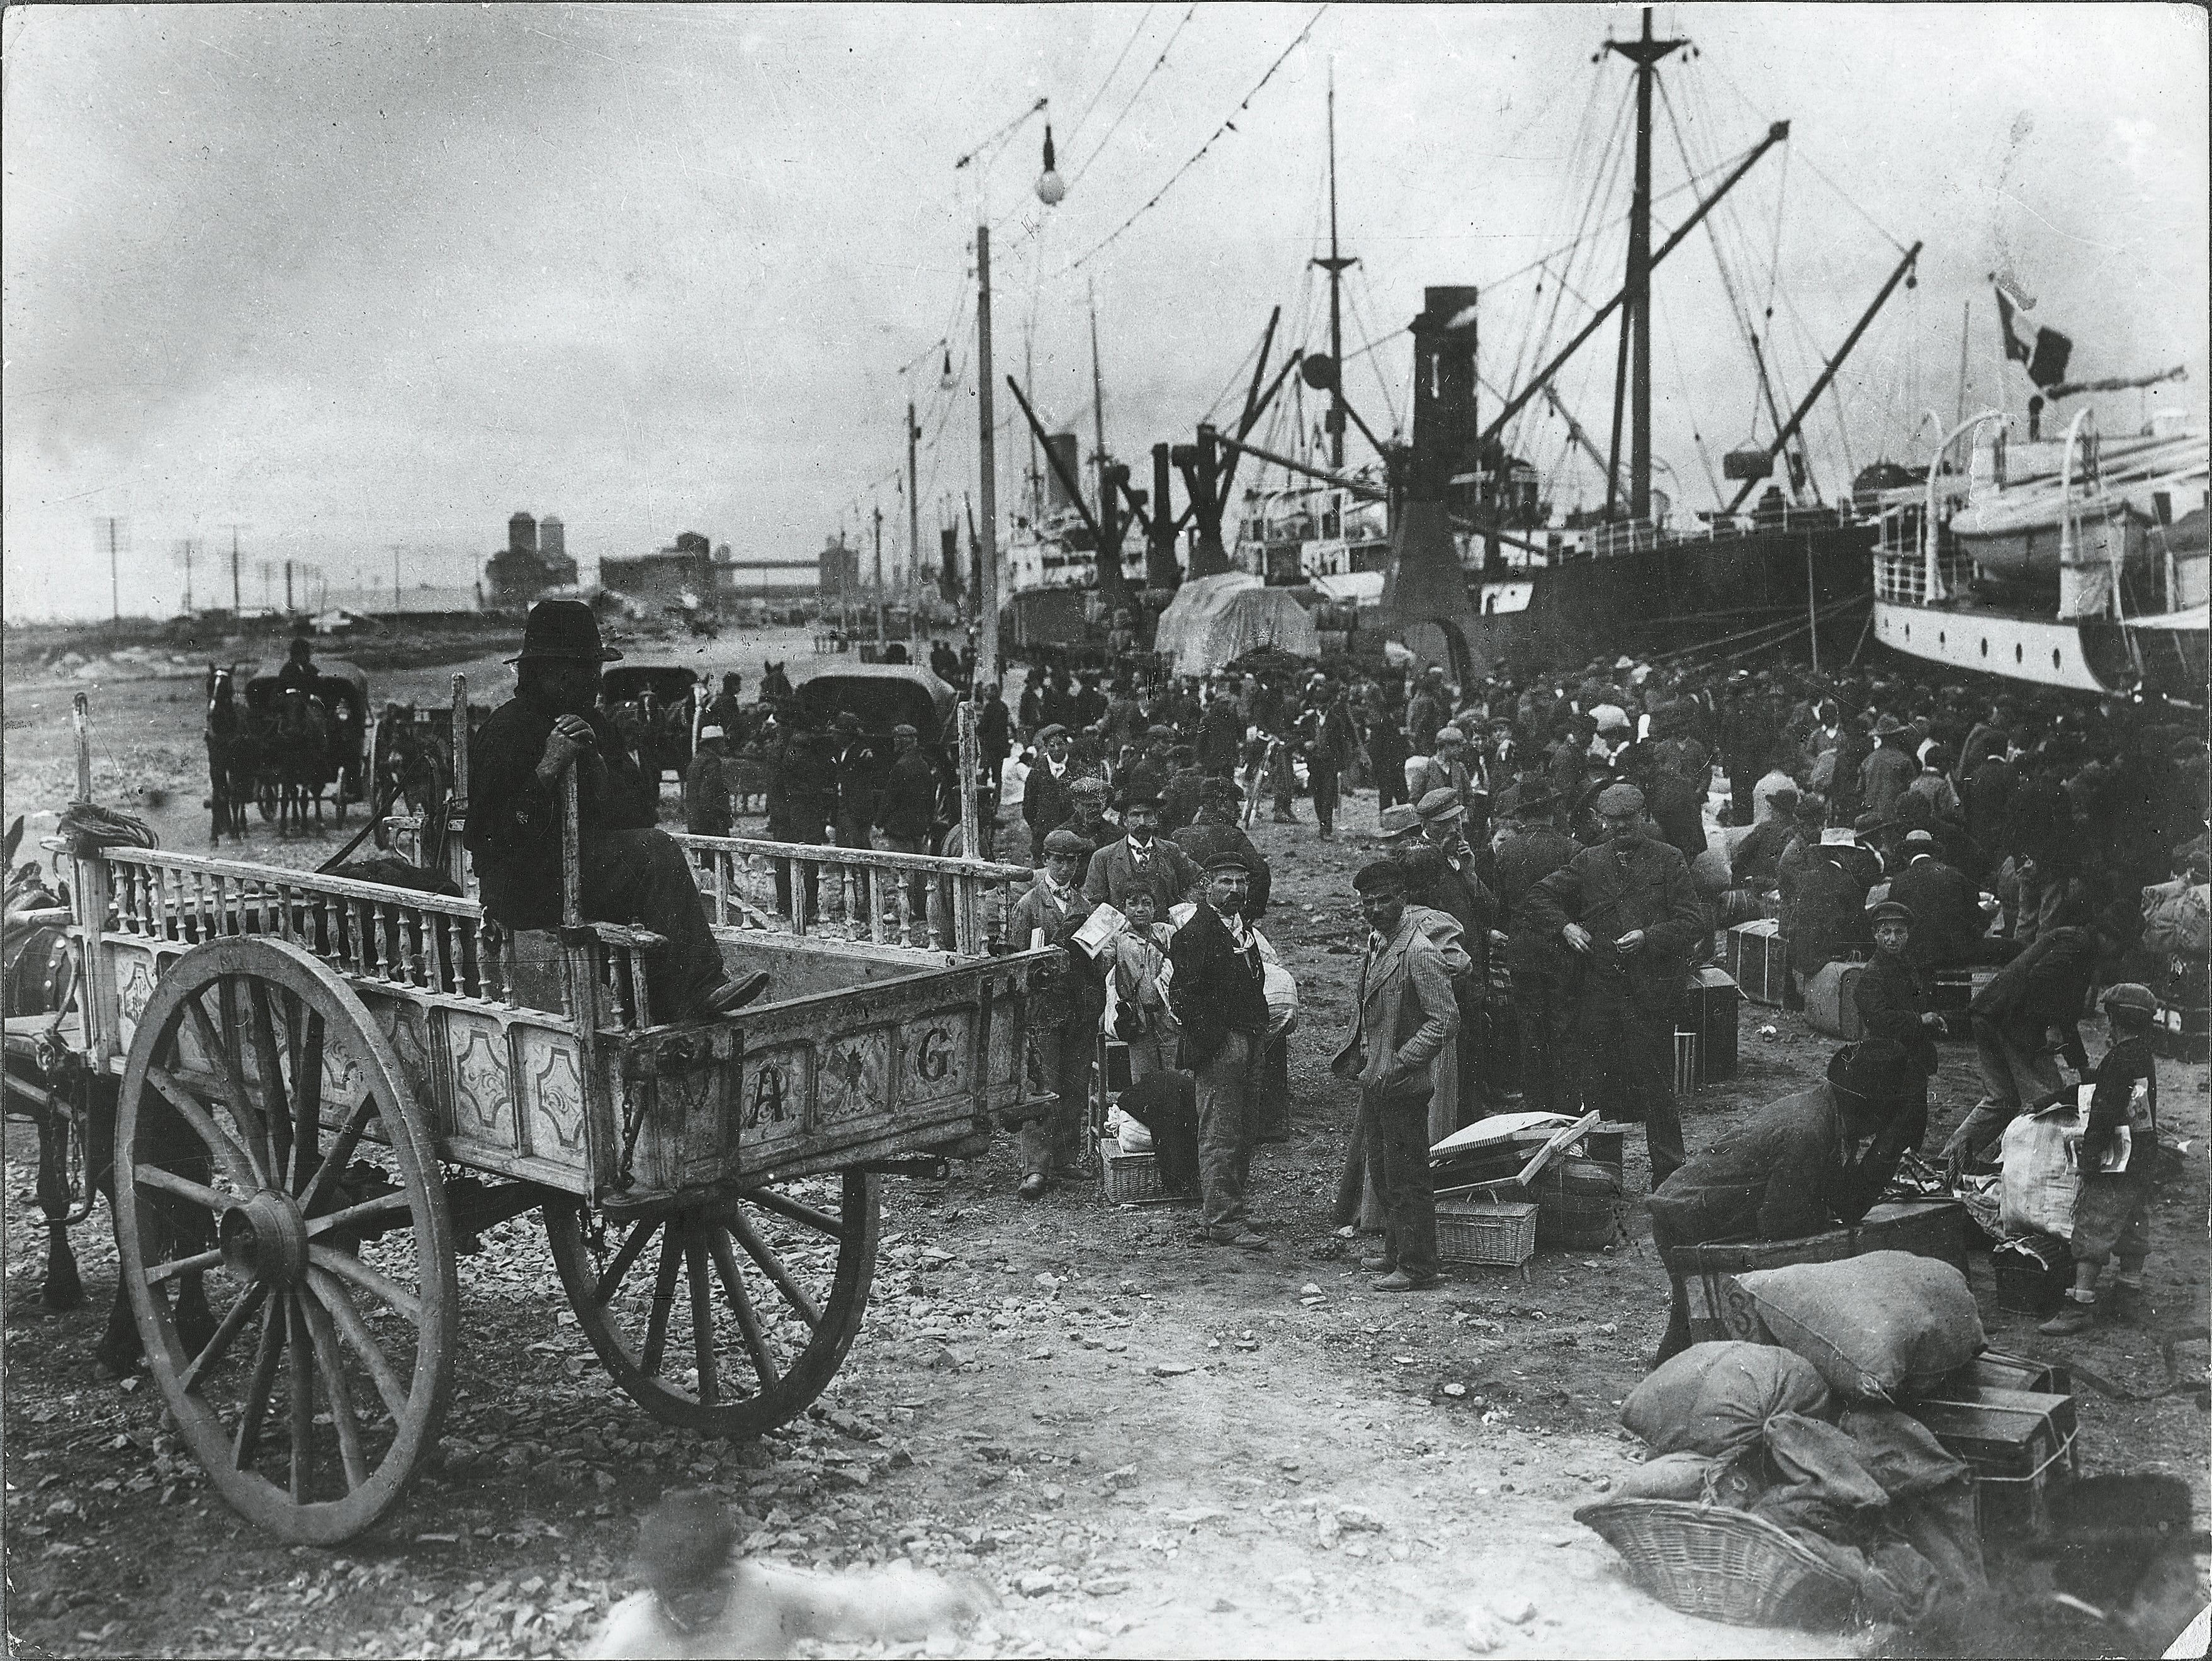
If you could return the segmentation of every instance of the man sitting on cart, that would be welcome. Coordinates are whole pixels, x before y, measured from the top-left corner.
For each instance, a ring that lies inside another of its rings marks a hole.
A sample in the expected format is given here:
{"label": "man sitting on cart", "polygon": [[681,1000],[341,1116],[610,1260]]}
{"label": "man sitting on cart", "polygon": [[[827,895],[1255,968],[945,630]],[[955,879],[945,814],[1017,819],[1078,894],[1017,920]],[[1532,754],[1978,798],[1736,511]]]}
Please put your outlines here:
{"label": "man sitting on cart", "polygon": [[678,844],[654,827],[658,791],[630,755],[612,719],[595,708],[603,664],[623,655],[601,643],[596,616],[581,601],[544,601],[532,609],[517,665],[517,695],[487,718],[471,749],[474,765],[466,834],[487,912],[506,929],[554,929],[561,924],[562,888],[560,779],[571,766],[578,768],[581,904],[586,918],[635,924],[666,937],[655,1014],[662,1019],[708,1020],[744,1004],[766,987],[766,974],[729,981],[685,857]]}
{"label": "man sitting on cart", "polygon": [[312,660],[313,643],[307,636],[298,636],[289,642],[287,662],[278,670],[275,678],[276,693],[280,700],[283,694],[295,688],[312,696],[319,691],[320,676]]}

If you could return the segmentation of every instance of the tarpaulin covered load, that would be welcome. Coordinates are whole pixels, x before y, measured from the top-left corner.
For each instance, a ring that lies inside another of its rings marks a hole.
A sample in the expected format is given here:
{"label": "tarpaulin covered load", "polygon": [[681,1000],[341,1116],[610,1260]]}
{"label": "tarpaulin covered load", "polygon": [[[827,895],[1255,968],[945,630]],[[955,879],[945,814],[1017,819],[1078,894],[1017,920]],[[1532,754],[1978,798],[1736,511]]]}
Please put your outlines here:
{"label": "tarpaulin covered load", "polygon": [[1154,650],[1170,662],[1177,676],[1209,675],[1249,652],[1266,646],[1302,658],[1318,658],[1320,646],[1317,632],[1309,615],[1285,590],[1267,588],[1258,578],[1242,572],[1187,579],[1158,619]]}

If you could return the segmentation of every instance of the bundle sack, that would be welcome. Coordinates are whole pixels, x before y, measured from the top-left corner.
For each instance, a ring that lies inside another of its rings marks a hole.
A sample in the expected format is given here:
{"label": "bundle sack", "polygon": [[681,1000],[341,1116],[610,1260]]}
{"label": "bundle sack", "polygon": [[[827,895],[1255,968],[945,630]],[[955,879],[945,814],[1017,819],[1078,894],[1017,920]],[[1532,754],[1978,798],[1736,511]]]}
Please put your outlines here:
{"label": "bundle sack", "polygon": [[2081,1179],[2069,1144],[2077,1147],[2086,1126],[2086,1112],[2063,1103],[2038,1113],[2017,1115],[2002,1132],[1999,1222],[2007,1234],[2036,1234],[2070,1241]]}
{"label": "bundle sack", "polygon": [[1704,1499],[1723,1462],[1700,1453],[1682,1452],[1659,1455],[1632,1469],[1614,1481],[1608,1499],[1640,1499],[1697,1502]]}
{"label": "bundle sack", "polygon": [[1794,1265],[1737,1275],[1733,1282],[1774,1343],[1810,1363],[1830,1387],[1852,1400],[1890,1401],[1929,1388],[1980,1352],[1986,1343],[1975,1301],[1964,1274],[1949,1264],[1906,1252],[1877,1252],[1839,1261]]}
{"label": "bundle sack", "polygon": [[1785,1411],[1817,1418],[1831,1414],[1834,1404],[1820,1373],[1807,1360],[1784,1349],[1737,1341],[1698,1343],[1668,1361],[1638,1384],[1623,1405],[1623,1424],[1659,1454],[1688,1452],[1725,1460],[1760,1442],[1768,1420]]}

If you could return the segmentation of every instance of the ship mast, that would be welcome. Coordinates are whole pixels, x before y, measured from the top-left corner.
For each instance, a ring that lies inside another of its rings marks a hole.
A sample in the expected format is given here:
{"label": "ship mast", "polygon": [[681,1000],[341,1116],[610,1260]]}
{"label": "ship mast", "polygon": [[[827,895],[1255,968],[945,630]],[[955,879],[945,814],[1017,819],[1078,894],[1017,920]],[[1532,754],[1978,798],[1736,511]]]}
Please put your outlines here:
{"label": "ship mast", "polygon": [[1339,238],[1333,63],[1332,59],[1327,94],[1328,173],[1329,256],[1310,262],[1328,272],[1329,286],[1330,359],[1335,371],[1330,389],[1330,404],[1324,421],[1329,438],[1331,470],[1342,471],[1346,416],[1342,389],[1341,273],[1358,262],[1356,258],[1342,255]]}
{"label": "ship mast", "polygon": [[[1607,48],[1637,64],[1637,118],[1634,185],[1628,231],[1626,299],[1622,324],[1628,334],[1631,452],[1629,514],[1639,522],[1650,517],[1652,462],[1650,445],[1650,312],[1651,178],[1650,173],[1652,92],[1658,62],[1688,43],[1684,39],[1655,39],[1650,7],[1643,9],[1641,39],[1628,42],[1607,42]],[[1614,466],[1611,473],[1616,477],[1620,420],[1617,405],[1613,427]],[[1613,506],[1613,486],[1608,483],[1608,515]]]}

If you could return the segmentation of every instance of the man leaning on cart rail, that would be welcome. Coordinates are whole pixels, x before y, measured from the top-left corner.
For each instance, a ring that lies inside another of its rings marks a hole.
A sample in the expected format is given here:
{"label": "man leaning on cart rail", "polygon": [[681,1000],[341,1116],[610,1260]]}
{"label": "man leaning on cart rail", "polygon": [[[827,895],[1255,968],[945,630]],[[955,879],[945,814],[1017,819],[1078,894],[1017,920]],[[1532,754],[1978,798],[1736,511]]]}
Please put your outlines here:
{"label": "man leaning on cart rail", "polygon": [[517,658],[517,695],[487,718],[471,749],[474,766],[465,836],[487,913],[507,930],[557,928],[562,920],[561,775],[576,767],[582,910],[587,918],[640,925],[666,938],[662,967],[665,1018],[710,1019],[757,997],[769,980],[764,973],[731,983],[705,917],[695,879],[678,844],[654,827],[658,792],[632,758],[611,719],[594,708],[604,663],[623,656],[601,643],[596,616],[581,601],[544,601],[532,607]]}

